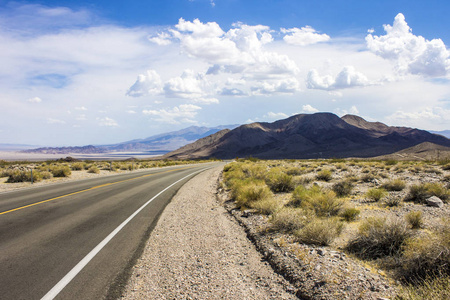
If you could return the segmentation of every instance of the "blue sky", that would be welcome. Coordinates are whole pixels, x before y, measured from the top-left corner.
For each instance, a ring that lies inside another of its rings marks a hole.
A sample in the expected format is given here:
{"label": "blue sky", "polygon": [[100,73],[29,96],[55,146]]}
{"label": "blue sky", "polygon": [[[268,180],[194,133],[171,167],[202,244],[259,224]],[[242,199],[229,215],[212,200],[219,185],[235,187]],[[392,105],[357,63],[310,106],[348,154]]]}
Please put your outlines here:
{"label": "blue sky", "polygon": [[450,42],[450,3],[446,1],[271,1],[213,0],[117,1],[0,1],[0,106],[4,115],[0,119],[0,143],[20,143],[44,145],[77,145],[113,143],[193,126],[210,126],[276,120],[295,114],[327,111],[342,115],[352,113],[391,125],[407,126],[433,130],[450,129],[450,60],[448,46]]}

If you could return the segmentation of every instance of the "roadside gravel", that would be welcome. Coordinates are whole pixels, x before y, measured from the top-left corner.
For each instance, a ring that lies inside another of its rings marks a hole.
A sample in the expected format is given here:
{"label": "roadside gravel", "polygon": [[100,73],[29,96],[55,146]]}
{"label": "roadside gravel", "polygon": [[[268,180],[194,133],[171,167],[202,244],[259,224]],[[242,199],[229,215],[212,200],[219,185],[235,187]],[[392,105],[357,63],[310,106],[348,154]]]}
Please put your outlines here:
{"label": "roadside gravel", "polygon": [[121,299],[299,299],[294,295],[295,289],[281,276],[275,273],[248,239],[244,230],[216,199],[217,187],[217,179],[223,167],[217,167],[201,173],[184,185],[166,208],[151,235],[142,256],[132,270],[132,274]]}

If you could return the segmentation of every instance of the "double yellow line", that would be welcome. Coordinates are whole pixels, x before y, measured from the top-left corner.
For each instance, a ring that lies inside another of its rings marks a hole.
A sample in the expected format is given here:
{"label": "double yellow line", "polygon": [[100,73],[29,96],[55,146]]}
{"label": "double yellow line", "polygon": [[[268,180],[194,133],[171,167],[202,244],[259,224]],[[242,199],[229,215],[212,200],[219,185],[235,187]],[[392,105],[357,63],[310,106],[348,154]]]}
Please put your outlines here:
{"label": "double yellow line", "polygon": [[9,210],[2,212],[0,212],[0,216],[1,215],[9,213],[27,208],[52,201],[62,198],[78,194],[96,189],[112,185],[129,181],[138,179],[155,175],[160,174],[176,171],[185,169],[192,168],[192,166],[190,167],[185,167],[177,169],[156,173],[144,175],[137,177],[120,181],[108,183],[96,186],[83,190],[64,195],[45,200],[34,203]]}

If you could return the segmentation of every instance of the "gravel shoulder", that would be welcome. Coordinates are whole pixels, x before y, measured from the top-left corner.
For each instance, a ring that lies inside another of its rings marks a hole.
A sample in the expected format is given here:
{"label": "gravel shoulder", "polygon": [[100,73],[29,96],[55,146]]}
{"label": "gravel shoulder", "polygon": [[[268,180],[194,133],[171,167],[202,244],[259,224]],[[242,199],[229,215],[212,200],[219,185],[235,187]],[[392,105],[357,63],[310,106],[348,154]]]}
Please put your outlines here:
{"label": "gravel shoulder", "polygon": [[223,167],[217,167],[201,173],[184,185],[166,208],[150,236],[143,254],[134,267],[127,286],[121,299],[299,299],[294,295],[296,289],[280,275],[276,274],[269,264],[248,239],[245,231],[227,211],[217,197],[217,180]]}

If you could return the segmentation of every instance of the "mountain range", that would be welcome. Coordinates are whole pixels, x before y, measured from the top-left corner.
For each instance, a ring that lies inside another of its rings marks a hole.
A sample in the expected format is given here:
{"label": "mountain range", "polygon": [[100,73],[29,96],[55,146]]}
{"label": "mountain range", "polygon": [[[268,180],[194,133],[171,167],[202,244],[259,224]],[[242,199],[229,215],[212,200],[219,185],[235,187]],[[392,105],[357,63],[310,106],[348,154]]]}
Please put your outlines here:
{"label": "mountain range", "polygon": [[103,145],[95,145],[68,147],[44,147],[24,150],[21,152],[30,153],[53,154],[68,154],[72,153],[83,154],[104,153],[111,152],[147,152],[153,154],[163,154],[172,151],[197,140],[215,133],[226,128],[231,129],[235,128],[239,125],[224,125],[226,126],[208,127],[203,127],[193,126],[180,130],[152,136],[142,139],[137,139],[115,144]]}
{"label": "mountain range", "polygon": [[336,115],[331,113],[316,113],[314,114],[301,114],[271,123],[259,122],[240,126],[232,130],[226,129],[182,147],[165,155],[165,158],[177,159],[214,157],[224,159],[250,156],[267,159],[292,158],[372,157],[389,154],[426,142],[447,147],[450,147],[450,139],[440,135],[432,134],[427,131],[405,127],[392,127],[379,122],[369,122],[358,116],[352,115],[347,115],[340,118]]}

